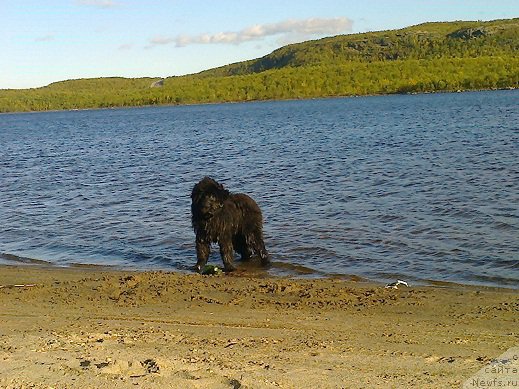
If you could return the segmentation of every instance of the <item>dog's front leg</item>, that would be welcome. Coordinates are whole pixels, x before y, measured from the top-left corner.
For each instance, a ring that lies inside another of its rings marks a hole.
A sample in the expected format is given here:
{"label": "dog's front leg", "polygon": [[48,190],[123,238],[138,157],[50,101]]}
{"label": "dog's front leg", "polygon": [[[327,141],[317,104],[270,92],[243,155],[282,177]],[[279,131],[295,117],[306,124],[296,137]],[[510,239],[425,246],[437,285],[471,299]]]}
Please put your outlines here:
{"label": "dog's front leg", "polygon": [[202,240],[197,239],[196,241],[197,263],[195,267],[195,270],[200,273],[201,273],[208,260],[210,252],[210,243]]}
{"label": "dog's front leg", "polygon": [[225,272],[231,272],[235,270],[237,270],[236,269],[233,263],[233,254],[234,256],[233,248],[232,244],[229,241],[225,240],[219,242],[220,249],[220,253],[222,260],[224,264],[224,268]]}

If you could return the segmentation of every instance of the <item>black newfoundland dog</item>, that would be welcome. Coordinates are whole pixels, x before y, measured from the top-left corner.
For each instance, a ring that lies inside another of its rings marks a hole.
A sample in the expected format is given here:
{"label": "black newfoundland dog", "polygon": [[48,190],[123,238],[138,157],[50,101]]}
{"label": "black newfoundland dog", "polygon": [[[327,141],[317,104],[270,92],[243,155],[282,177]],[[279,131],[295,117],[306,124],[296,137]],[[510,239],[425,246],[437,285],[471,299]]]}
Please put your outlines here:
{"label": "black newfoundland dog", "polygon": [[224,264],[224,269],[227,273],[236,269],[233,263],[234,251],[241,255],[241,260],[248,260],[254,255],[258,257],[263,265],[267,265],[269,261],[269,256],[264,243],[262,229],[262,213],[256,202],[246,194],[232,194],[216,181],[206,176],[193,188],[191,196],[192,225],[196,236],[196,245],[197,259],[196,270],[201,273],[208,260],[211,243],[219,243],[220,254]]}

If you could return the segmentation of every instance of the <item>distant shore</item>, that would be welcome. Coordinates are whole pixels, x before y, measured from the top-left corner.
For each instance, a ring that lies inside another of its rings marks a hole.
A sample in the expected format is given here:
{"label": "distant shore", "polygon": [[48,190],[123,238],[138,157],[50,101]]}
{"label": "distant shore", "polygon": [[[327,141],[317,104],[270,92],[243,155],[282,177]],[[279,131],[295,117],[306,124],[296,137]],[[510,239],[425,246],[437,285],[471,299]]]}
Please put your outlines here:
{"label": "distant shore", "polygon": [[196,73],[176,76],[127,78],[122,76],[72,79],[54,82],[44,87],[23,89],[0,89],[0,112],[44,111],[74,109],[196,104],[317,98],[387,94],[425,93],[471,90],[485,90],[518,88],[517,69],[519,62],[515,51],[519,37],[519,18],[485,21],[430,22],[399,29],[333,36],[283,46],[260,58],[233,63]]}
{"label": "distant shore", "polygon": [[361,387],[418,387],[423,388],[458,387],[494,358],[519,343],[518,291],[480,287],[412,287],[386,288],[382,285],[333,279],[295,279],[280,277],[253,277],[246,273],[218,276],[156,272],[103,271],[87,268],[54,268],[35,266],[0,266],[0,388],[96,388],[101,387],[124,388],[134,386],[149,388],[172,387],[242,388]]}
{"label": "distant shore", "polygon": [[139,105],[121,105],[105,107],[89,107],[75,108],[53,109],[40,110],[18,111],[0,111],[0,115],[5,114],[35,113],[66,112],[95,111],[100,110],[129,109],[163,107],[182,107],[227,104],[281,102],[290,101],[313,100],[358,98],[379,96],[410,95],[437,94],[462,93],[501,91],[514,91],[519,89],[511,86],[503,88],[484,88],[456,90],[443,90],[416,92],[398,93],[380,93],[356,95],[344,95],[322,96],[303,98],[279,98],[267,99],[245,100],[219,101],[204,102],[174,103],[147,104]]}

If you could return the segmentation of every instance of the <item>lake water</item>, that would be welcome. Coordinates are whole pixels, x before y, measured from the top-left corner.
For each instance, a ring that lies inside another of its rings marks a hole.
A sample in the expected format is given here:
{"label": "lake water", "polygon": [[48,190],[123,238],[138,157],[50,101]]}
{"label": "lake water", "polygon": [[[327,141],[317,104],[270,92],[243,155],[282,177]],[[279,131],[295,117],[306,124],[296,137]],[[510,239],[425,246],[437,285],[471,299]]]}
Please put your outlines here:
{"label": "lake water", "polygon": [[[205,175],[213,177],[235,192],[246,192],[256,199],[264,213],[266,243],[274,264],[269,273],[312,276],[353,275],[380,281],[402,279],[413,282],[445,281],[519,288],[519,90],[450,94],[404,95],[298,101],[272,102],[0,115],[0,256],[2,263],[45,261],[61,266],[80,264],[107,265],[129,269],[190,270],[195,263],[194,236],[190,222],[190,193],[193,185]],[[216,247],[209,262],[221,265]]]}

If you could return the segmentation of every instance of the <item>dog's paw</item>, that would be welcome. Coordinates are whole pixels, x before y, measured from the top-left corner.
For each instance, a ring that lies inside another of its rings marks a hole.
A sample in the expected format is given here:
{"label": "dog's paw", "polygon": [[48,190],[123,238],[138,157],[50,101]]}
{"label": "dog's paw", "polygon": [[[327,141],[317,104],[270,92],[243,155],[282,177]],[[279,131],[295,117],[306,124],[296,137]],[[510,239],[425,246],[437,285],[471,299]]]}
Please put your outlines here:
{"label": "dog's paw", "polygon": [[236,271],[236,267],[232,264],[225,264],[224,266],[224,270],[227,274],[228,273]]}

